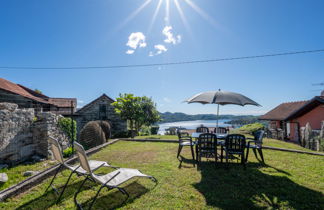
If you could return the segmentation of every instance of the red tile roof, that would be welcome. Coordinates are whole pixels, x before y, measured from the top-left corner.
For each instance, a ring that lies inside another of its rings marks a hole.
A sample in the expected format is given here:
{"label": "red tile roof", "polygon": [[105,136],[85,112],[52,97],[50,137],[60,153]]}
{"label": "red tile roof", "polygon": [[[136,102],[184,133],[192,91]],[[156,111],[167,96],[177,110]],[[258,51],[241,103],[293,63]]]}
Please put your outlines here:
{"label": "red tile roof", "polygon": [[71,100],[73,103],[73,107],[77,108],[76,107],[77,103],[77,99],[75,98],[50,98],[47,96],[30,89],[21,85],[13,83],[9,81],[2,78],[0,78],[0,89],[19,95],[20,95],[26,98],[32,99],[32,100],[46,104],[50,104],[55,106],[58,107],[71,107]]}
{"label": "red tile roof", "polygon": [[293,102],[283,103],[273,109],[267,113],[261,116],[259,119],[264,120],[284,120],[304,106],[304,105],[308,103],[310,101],[296,101],[298,102]]}
{"label": "red tile roof", "polygon": [[[26,98],[27,98],[43,103],[47,103],[49,102],[38,96],[36,92],[29,89],[21,85],[18,85],[2,78],[0,78],[0,89],[2,89],[9,92],[20,95]],[[43,96],[48,98],[47,96],[43,95]]]}

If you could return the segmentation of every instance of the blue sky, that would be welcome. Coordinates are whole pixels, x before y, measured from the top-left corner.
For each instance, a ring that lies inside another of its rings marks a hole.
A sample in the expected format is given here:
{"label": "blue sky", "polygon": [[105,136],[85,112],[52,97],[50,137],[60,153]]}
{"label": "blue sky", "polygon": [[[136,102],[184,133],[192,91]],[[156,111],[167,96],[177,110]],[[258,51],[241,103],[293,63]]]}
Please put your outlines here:
{"label": "blue sky", "polygon": [[[0,4],[0,66],[60,67],[79,66],[100,66],[159,63],[233,57],[317,49],[324,49],[324,1],[318,0],[311,1],[279,0],[264,1],[256,0],[237,1],[233,0],[162,0],[158,11],[159,0],[104,0],[88,1],[80,0],[34,1],[2,0]],[[113,98],[118,97],[119,93],[133,93],[140,96],[150,96],[157,103],[159,111],[183,112],[192,114],[199,113],[216,113],[216,105],[185,104],[180,102],[199,92],[219,89],[241,93],[260,103],[262,107],[247,106],[243,107],[233,105],[221,107],[221,114],[262,114],[283,102],[309,99],[320,93],[319,89],[324,88],[311,84],[324,82],[324,53],[310,54],[230,61],[181,65],[112,69],[37,70],[11,69],[0,69],[0,77],[33,88],[39,89],[45,94],[52,97],[76,97],[80,107],[104,93]]]}

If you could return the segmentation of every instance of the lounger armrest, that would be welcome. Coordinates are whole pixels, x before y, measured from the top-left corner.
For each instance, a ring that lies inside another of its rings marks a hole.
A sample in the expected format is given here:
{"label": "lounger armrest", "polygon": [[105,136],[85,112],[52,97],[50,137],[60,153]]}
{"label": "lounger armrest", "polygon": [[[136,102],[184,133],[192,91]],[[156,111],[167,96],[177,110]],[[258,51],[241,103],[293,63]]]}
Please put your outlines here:
{"label": "lounger armrest", "polygon": [[120,171],[118,172],[107,181],[103,184],[106,185],[110,187],[116,188],[118,186],[112,185],[107,185],[107,183],[108,183],[117,176],[121,173]]}
{"label": "lounger armrest", "polygon": [[93,171],[95,171],[100,168],[104,166],[106,163],[102,163],[102,164],[92,170]]}

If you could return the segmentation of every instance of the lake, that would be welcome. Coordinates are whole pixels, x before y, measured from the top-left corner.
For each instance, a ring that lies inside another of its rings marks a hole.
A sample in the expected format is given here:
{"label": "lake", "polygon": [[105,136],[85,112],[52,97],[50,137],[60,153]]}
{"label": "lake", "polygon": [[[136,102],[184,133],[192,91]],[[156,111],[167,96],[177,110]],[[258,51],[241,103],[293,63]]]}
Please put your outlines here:
{"label": "lake", "polygon": [[[166,129],[170,127],[180,127],[188,129],[195,129],[200,126],[202,125],[206,127],[216,127],[216,120],[196,120],[194,121],[183,121],[175,122],[163,123],[159,124],[159,129],[158,134],[163,135],[164,135]],[[221,126],[231,126],[231,124],[227,124],[224,122],[230,121],[230,119],[222,119],[218,120],[218,125]]]}

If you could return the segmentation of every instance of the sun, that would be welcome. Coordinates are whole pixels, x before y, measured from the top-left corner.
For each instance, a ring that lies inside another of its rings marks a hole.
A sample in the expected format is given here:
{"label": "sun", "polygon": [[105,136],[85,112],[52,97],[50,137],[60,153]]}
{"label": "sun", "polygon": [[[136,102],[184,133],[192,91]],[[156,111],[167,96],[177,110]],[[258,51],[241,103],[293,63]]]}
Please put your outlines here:
{"label": "sun", "polygon": [[178,14],[180,17],[182,22],[187,30],[190,31],[190,24],[189,24],[184,11],[182,8],[182,4],[186,4],[194,11],[206,21],[212,25],[216,27],[217,27],[217,24],[215,20],[192,0],[160,0],[156,1],[148,0],[144,0],[142,4],[129,15],[123,22],[120,27],[120,28],[124,27],[127,23],[133,19],[143,10],[149,5],[153,3],[157,4],[154,10],[152,18],[148,27],[148,33],[150,33],[158,15],[164,6],[164,21],[166,26],[170,25],[170,8],[172,4],[174,5],[177,10]]}

